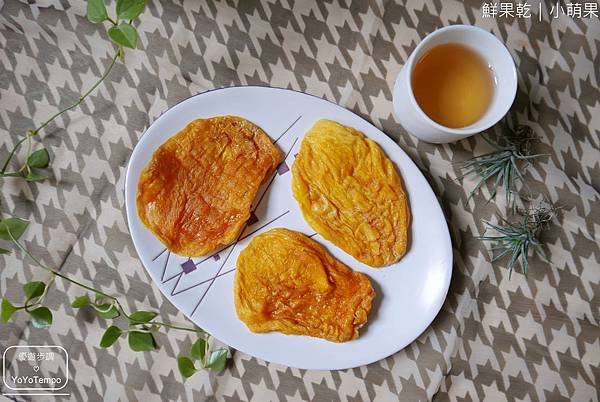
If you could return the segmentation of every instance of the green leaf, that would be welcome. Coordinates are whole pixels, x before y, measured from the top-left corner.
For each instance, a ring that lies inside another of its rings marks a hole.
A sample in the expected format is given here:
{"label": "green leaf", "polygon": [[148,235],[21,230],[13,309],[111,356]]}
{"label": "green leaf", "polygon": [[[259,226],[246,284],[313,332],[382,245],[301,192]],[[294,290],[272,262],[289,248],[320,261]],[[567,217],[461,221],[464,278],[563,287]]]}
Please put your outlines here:
{"label": "green leaf", "polygon": [[130,315],[130,321],[132,324],[136,324],[141,322],[145,323],[150,321],[156,317],[157,313],[156,312],[146,311],[136,311]]}
{"label": "green leaf", "polygon": [[52,323],[52,314],[50,310],[46,307],[40,307],[36,309],[31,311],[30,312],[33,326],[37,328],[49,328]]}
{"label": "green leaf", "polygon": [[15,240],[19,240],[19,239],[25,231],[30,221],[23,220],[18,218],[8,218],[6,219],[0,220],[0,239],[5,240],[12,240],[10,236],[9,237],[9,232]]}
{"label": "green leaf", "polygon": [[80,296],[75,299],[70,305],[74,308],[80,308],[88,305],[92,303],[88,295],[86,294],[87,295]]}
{"label": "green leaf", "polygon": [[137,44],[137,32],[134,27],[129,24],[123,23],[117,26],[113,26],[108,30],[108,34],[111,40],[117,44],[123,46],[131,48],[135,48]]}
{"label": "green leaf", "polygon": [[145,6],[145,0],[117,0],[116,6],[116,10],[118,19],[126,20],[130,20],[134,19],[140,15],[143,11]]}
{"label": "green leaf", "polygon": [[115,326],[110,326],[105,332],[102,337],[100,342],[100,346],[103,348],[107,348],[114,344],[118,338],[122,335],[122,331],[119,327]]}
{"label": "green leaf", "polygon": [[103,0],[88,0],[87,7],[87,18],[90,22],[95,23],[100,23],[108,19],[107,11]]}
{"label": "green leaf", "polygon": [[3,254],[9,254],[10,252],[10,250],[2,248],[0,248],[0,255]]}
{"label": "green leaf", "polygon": [[179,370],[183,377],[188,378],[195,374],[197,370],[194,366],[193,362],[188,358],[183,356],[179,356],[177,360]]}
{"label": "green leaf", "polygon": [[37,168],[46,168],[49,164],[50,159],[48,151],[44,148],[36,151],[31,154],[28,158],[27,163],[30,167]]}
{"label": "green leaf", "polygon": [[14,306],[12,304],[8,299],[4,298],[1,305],[0,312],[0,317],[3,322],[8,322],[9,320],[12,316],[17,310],[18,309]]}
{"label": "green leaf", "polygon": [[220,349],[211,353],[208,364],[207,363],[207,368],[217,371],[222,371],[225,367],[226,362],[228,353],[227,349]]}
{"label": "green leaf", "polygon": [[106,303],[97,306],[98,316],[104,319],[112,319],[117,318],[120,314],[119,310],[113,305],[110,303]]}
{"label": "green leaf", "polygon": [[153,335],[150,333],[134,331],[129,332],[128,340],[130,348],[135,351],[150,351],[155,349],[156,347],[155,341]]}
{"label": "green leaf", "polygon": [[200,338],[192,345],[191,352],[191,356],[194,358],[198,360],[203,361],[204,358],[206,353],[207,347],[207,343],[205,339],[201,338]]}
{"label": "green leaf", "polygon": [[46,287],[46,283],[39,281],[33,281],[23,285],[23,290],[25,295],[28,300],[38,297],[42,295]]}
{"label": "green leaf", "polygon": [[29,182],[43,181],[44,180],[48,178],[47,176],[38,174],[34,172],[30,172],[25,176],[25,180]]}

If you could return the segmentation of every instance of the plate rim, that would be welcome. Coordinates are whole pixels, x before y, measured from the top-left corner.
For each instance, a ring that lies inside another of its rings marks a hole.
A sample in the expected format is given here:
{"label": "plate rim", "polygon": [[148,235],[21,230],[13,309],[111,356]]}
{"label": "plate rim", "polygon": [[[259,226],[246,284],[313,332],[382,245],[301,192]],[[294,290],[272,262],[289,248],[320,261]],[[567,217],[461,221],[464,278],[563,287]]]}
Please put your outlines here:
{"label": "plate rim", "polygon": [[128,159],[123,187],[124,201],[126,213],[128,230],[138,259],[143,267],[153,286],[156,286],[166,300],[189,320],[196,328],[201,328],[187,313],[175,305],[161,287],[157,285],[148,268],[144,263],[139,253],[137,243],[131,231],[131,221],[135,212],[128,207],[128,189],[131,178],[132,160],[137,147],[150,129],[164,116],[169,112],[191,99],[203,95],[214,92],[235,89],[256,88],[291,92],[315,98],[318,100],[327,102],[338,108],[350,113],[384,136],[386,141],[391,142],[398,150],[404,154],[409,162],[427,184],[427,189],[435,200],[434,204],[437,211],[443,219],[443,234],[445,238],[443,253],[445,257],[445,261],[449,261],[445,277],[443,297],[439,297],[430,319],[425,320],[426,324],[419,326],[414,337],[391,353],[387,352],[376,354],[371,358],[351,364],[334,365],[330,368],[325,368],[321,365],[317,366],[292,366],[287,363],[277,359],[265,358],[228,344],[227,346],[242,352],[252,357],[294,368],[310,370],[323,370],[330,371],[350,369],[378,362],[399,352],[411,344],[422,335],[438,316],[447,298],[451,282],[454,262],[453,247],[446,216],[437,196],[430,184],[421,170],[404,149],[391,137],[368,120],[352,110],[319,96],[293,89],[266,85],[233,85],[209,89],[193,94],[181,100],[160,112],[146,127],[134,146]]}

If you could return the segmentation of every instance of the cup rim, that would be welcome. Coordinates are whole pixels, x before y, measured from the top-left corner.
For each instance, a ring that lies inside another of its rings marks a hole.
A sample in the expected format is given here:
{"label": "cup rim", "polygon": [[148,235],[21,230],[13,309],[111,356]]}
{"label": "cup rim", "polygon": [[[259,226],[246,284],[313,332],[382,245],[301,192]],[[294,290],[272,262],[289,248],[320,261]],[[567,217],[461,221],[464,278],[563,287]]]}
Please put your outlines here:
{"label": "cup rim", "polygon": [[473,25],[456,24],[444,27],[436,30],[427,35],[415,48],[411,54],[415,56],[410,58],[405,66],[408,70],[409,96],[410,101],[416,109],[418,114],[437,129],[447,134],[465,136],[469,136],[487,130],[499,121],[499,120],[480,126],[461,128],[451,128],[440,124],[432,119],[422,110],[415,97],[412,86],[412,72],[417,59],[417,55],[422,48],[435,37],[448,31],[461,30],[466,30],[477,31],[493,38],[500,46],[505,57],[508,57],[511,61],[511,73],[513,80],[512,98],[510,102],[506,102],[502,115],[503,117],[508,112],[515,99],[518,86],[518,80],[515,62],[504,43],[496,36],[484,29]]}

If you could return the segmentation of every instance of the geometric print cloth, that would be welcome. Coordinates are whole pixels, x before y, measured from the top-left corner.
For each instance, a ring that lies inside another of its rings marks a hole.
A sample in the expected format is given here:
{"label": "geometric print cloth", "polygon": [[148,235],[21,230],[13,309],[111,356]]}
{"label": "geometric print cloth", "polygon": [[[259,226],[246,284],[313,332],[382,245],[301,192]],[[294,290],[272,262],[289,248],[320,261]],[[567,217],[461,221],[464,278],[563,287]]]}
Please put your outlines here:
{"label": "geometric print cloth", "polygon": [[[71,400],[322,401],[420,401],[599,401],[600,380],[600,19],[568,16],[562,1],[556,18],[556,4],[530,2],[531,18],[503,16],[483,18],[483,1],[404,1],[192,0],[150,2],[136,25],[139,33],[138,49],[126,49],[124,62],[119,61],[108,79],[78,108],[63,115],[45,129],[39,139],[50,151],[52,162],[48,180],[36,184],[8,178],[1,181],[0,211],[32,221],[23,239],[30,251],[48,264],[107,292],[120,295],[127,309],[157,310],[165,321],[185,323],[185,317],[168,302],[151,281],[137,257],[126,225],[123,192],[126,166],[133,149],[147,127],[163,111],[191,95],[214,88],[251,84],[290,88],[330,100],[361,115],[394,139],[422,170],[441,203],[451,231],[454,256],[452,282],[445,304],[432,325],[407,348],[381,361],[355,369],[336,371],[299,370],[271,363],[234,351],[231,363],[221,374],[203,370],[184,382],[176,367],[176,356],[190,349],[192,337],[172,330],[157,335],[158,351],[133,353],[121,339],[109,350],[97,346],[108,323],[85,310],[72,309],[69,302],[83,292],[71,284],[57,280],[46,300],[55,317],[50,330],[33,329],[24,313],[0,328],[0,346],[45,344],[66,346],[70,354],[70,379],[66,390]],[[407,134],[393,115],[392,88],[397,74],[420,39],[437,28],[458,23],[477,25],[497,35],[507,46],[518,67],[518,95],[509,115],[491,131],[497,134],[517,124],[528,124],[541,139],[534,152],[548,155],[534,161],[525,174],[532,199],[546,199],[562,208],[558,220],[543,233],[550,263],[533,257],[526,277],[517,269],[510,278],[504,262],[492,264],[489,246],[475,238],[485,231],[485,221],[497,222],[507,211],[502,192],[489,204],[490,186],[468,198],[477,181],[474,177],[461,178],[456,163],[491,150],[480,135],[446,145],[427,144]],[[116,51],[102,27],[86,21],[86,2],[58,0],[24,1],[0,0],[0,156],[4,159],[23,133],[73,101],[100,76]],[[0,293],[15,302],[22,298],[21,284],[47,278],[21,252],[0,256]]]}

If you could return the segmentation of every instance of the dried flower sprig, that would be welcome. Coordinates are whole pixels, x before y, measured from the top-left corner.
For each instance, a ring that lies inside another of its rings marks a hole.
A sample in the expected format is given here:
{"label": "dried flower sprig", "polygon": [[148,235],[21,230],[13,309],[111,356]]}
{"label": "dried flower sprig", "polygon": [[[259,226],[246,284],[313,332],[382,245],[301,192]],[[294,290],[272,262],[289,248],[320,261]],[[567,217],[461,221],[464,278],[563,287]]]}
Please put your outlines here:
{"label": "dried flower sprig", "polygon": [[504,226],[493,224],[489,222],[485,222],[488,228],[495,230],[500,235],[490,236],[479,236],[478,239],[491,242],[495,245],[491,249],[497,253],[492,260],[492,263],[506,256],[509,257],[507,268],[509,269],[509,279],[518,261],[520,263],[522,272],[526,274],[529,266],[528,259],[530,254],[536,254],[546,261],[549,261],[544,250],[544,244],[540,237],[541,232],[549,227],[550,223],[557,215],[558,208],[546,203],[543,203],[534,207],[527,209],[517,209],[517,213],[523,216],[523,221],[516,223],[511,223],[503,218]]}
{"label": "dried flower sprig", "polygon": [[494,180],[490,199],[495,197],[500,186],[504,188],[507,205],[513,205],[514,200],[513,193],[517,179],[525,183],[520,162],[524,162],[526,166],[530,164],[530,160],[544,155],[531,153],[531,145],[540,140],[530,127],[525,125],[519,125],[514,131],[510,130],[495,141],[483,136],[484,140],[493,147],[495,151],[463,161],[460,167],[463,172],[463,177],[471,175],[477,175],[481,178],[469,196],[469,200],[476,191],[489,180]]}

